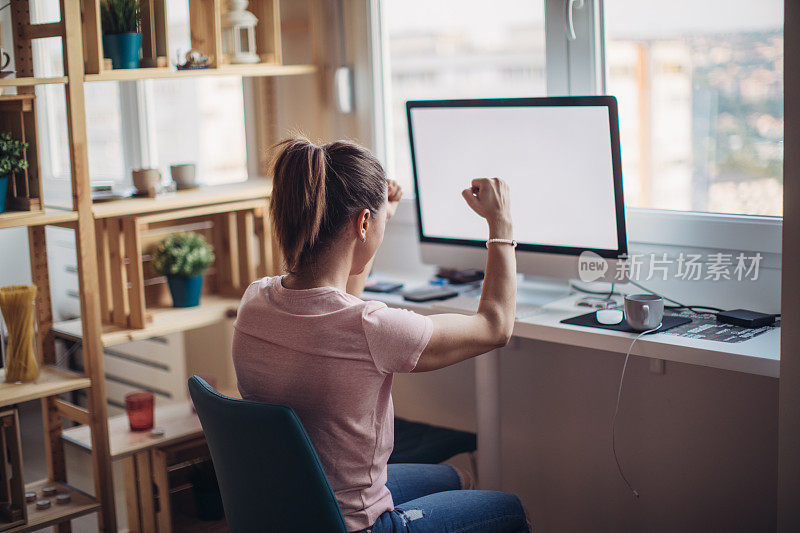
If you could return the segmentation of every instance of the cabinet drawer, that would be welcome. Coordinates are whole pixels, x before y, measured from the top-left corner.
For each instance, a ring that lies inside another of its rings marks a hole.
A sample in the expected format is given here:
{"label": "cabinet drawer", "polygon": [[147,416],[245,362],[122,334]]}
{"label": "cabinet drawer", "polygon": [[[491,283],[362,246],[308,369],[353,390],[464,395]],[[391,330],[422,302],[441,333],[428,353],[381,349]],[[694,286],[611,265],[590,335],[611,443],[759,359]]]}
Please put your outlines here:
{"label": "cabinet drawer", "polygon": [[169,368],[120,357],[106,352],[105,361],[105,370],[107,379],[112,379],[122,383],[126,383],[133,387],[137,387],[155,392],[162,392],[175,399],[185,399],[186,395],[185,370],[181,368]]}
{"label": "cabinet drawer", "polygon": [[119,356],[127,356],[132,360],[138,360],[151,363],[156,367],[178,368],[183,369],[184,365],[184,344],[183,333],[174,333],[168,335],[121,344],[105,349],[107,355],[115,354]]}
{"label": "cabinet drawer", "polygon": [[165,391],[156,390],[151,387],[147,388],[123,381],[120,381],[113,377],[107,375],[106,382],[106,394],[107,400],[110,405],[121,409],[125,409],[125,395],[131,392],[145,390],[150,390],[154,395],[156,405],[165,405],[175,401],[171,394],[165,393]]}

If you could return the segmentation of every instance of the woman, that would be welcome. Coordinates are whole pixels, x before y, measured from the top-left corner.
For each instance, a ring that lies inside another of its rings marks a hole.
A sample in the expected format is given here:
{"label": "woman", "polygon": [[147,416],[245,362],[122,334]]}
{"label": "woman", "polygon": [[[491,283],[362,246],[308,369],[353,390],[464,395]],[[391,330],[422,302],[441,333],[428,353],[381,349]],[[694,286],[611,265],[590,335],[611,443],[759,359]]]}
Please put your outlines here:
{"label": "woman", "polygon": [[467,490],[454,468],[446,465],[386,465],[393,445],[392,373],[419,372],[443,368],[507,344],[514,323],[516,270],[507,184],[497,179],[475,179],[462,194],[467,204],[488,222],[490,242],[483,291],[477,315],[440,314],[427,317],[358,298],[374,257],[382,241],[387,220],[394,214],[402,192],[395,182],[387,181],[382,165],[366,149],[345,141],[318,146],[298,137],[279,143],[273,166],[272,219],[288,275],[257,280],[247,290],[239,308],[232,353],[242,398],[290,406],[297,412],[317,452],[341,508],[348,531],[395,532],[529,532],[524,512],[517,497],[497,492]]}

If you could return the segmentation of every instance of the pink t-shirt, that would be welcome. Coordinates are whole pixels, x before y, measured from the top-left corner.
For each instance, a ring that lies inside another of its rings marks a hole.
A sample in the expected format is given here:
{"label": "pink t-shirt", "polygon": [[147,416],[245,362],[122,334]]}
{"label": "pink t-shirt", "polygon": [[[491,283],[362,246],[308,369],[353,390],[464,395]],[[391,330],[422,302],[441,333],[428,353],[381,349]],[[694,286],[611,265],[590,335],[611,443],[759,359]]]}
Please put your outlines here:
{"label": "pink t-shirt", "polygon": [[431,319],[409,311],[389,308],[383,303],[362,300],[332,287],[293,290],[283,287],[280,276],[258,280],[251,284],[243,296],[235,326],[232,352],[240,394],[247,399],[291,406],[297,413],[310,437],[337,498],[349,530],[355,531],[370,527],[381,513],[394,509],[391,495],[386,487],[388,459],[393,447],[393,406],[391,394],[392,373],[413,370],[432,333]]}

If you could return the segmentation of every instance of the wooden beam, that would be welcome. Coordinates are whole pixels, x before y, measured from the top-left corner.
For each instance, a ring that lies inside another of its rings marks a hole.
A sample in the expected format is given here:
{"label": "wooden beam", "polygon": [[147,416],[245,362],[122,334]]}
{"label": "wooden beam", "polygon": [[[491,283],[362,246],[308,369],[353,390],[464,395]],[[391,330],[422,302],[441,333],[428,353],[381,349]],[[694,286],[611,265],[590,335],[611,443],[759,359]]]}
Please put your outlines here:
{"label": "wooden beam", "polygon": [[40,357],[40,363],[51,364],[56,364],[55,342],[51,330],[53,323],[53,318],[46,243],[45,227],[41,226],[28,227],[29,250],[32,282],[37,287],[36,298],[36,316],[38,327],[37,345]]}
{"label": "wooden beam", "polygon": [[88,409],[91,413],[95,492],[101,504],[101,510],[98,519],[101,531],[117,532],[113,478],[108,435],[103,353],[101,339],[102,330],[97,261],[94,218],[92,212],[91,187],[87,151],[86,113],[85,109],[83,44],[80,0],[61,0],[61,19],[66,27],[63,48],[65,73],[70,81],[65,85],[68,144],[70,149],[70,166],[74,208],[78,213],[76,235],[79,287],[81,298],[81,316],[83,331],[83,341],[82,345],[85,369],[92,382],[88,395]]}
{"label": "wooden beam", "polygon": [[190,22],[191,47],[210,57],[210,66],[217,67],[222,64],[221,8],[221,0],[189,0]]}
{"label": "wooden beam", "polygon": [[239,258],[240,276],[240,288],[244,288],[256,279],[256,262],[254,240],[256,236],[254,215],[252,210],[242,211],[237,213],[237,231]]}
{"label": "wooden beam", "polygon": [[136,217],[126,217],[123,222],[123,232],[125,236],[125,248],[128,289],[128,299],[130,311],[128,318],[128,327],[140,329],[144,328],[146,320],[143,267],[142,258],[142,250],[140,236],[140,227]]}
{"label": "wooden beam", "polygon": [[99,2],[95,0],[90,0],[81,2],[83,27],[82,32],[84,48],[84,71],[88,74],[101,74],[103,65],[103,54]]}
{"label": "wooden beam", "polygon": [[128,300],[127,277],[125,261],[125,235],[122,229],[122,221],[118,219],[109,219],[106,224],[109,252],[109,262],[111,279],[112,301],[111,317],[114,324],[123,327],[128,327],[129,304]]}
{"label": "wooden beam", "polygon": [[68,402],[56,398],[55,405],[57,410],[60,415],[80,424],[88,425],[91,424],[91,416],[88,410]]}
{"label": "wooden beam", "polygon": [[[33,64],[33,60],[32,43],[30,38],[26,36],[26,28],[31,25],[29,0],[14,0],[11,4],[12,29],[14,40],[14,62],[17,77],[33,77],[34,73]],[[18,94],[27,93],[34,93],[35,88],[32,86],[18,88]]]}
{"label": "wooden beam", "polygon": [[172,533],[171,498],[169,490],[169,485],[167,459],[167,453],[160,449],[153,449],[151,452],[152,482],[157,492],[158,502],[158,506],[156,514],[157,529],[158,533]]}
{"label": "wooden beam", "polygon": [[35,39],[58,37],[63,37],[64,33],[64,27],[63,22],[58,22],[39,24],[31,24],[22,26],[22,34],[25,38],[30,40]]}
{"label": "wooden beam", "polygon": [[155,512],[153,493],[153,481],[151,459],[149,450],[145,450],[134,455],[138,494],[139,498],[141,527],[143,532],[156,532]]}
{"label": "wooden beam", "polygon": [[134,455],[124,457],[121,461],[125,488],[125,492],[128,532],[135,533],[141,531],[140,509],[137,484],[136,469]]}

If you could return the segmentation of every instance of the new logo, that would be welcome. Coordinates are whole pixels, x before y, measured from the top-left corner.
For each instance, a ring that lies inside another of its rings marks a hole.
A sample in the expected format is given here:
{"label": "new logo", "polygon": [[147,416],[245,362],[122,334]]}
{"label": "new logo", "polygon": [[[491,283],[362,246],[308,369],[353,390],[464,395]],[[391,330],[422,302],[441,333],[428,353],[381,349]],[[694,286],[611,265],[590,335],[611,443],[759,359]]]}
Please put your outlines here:
{"label": "new logo", "polygon": [[578,272],[580,280],[588,283],[602,278],[608,269],[608,262],[594,252],[590,251],[585,251],[579,256],[578,263]]}

